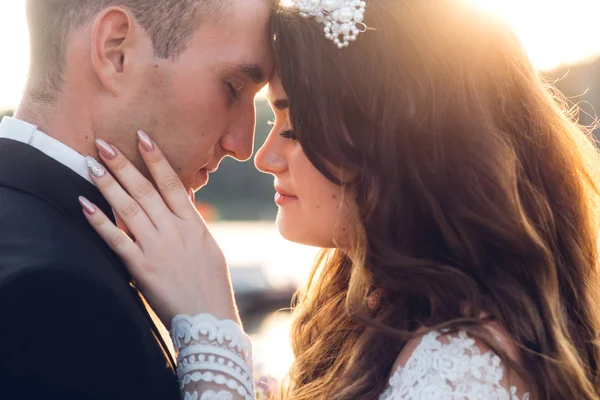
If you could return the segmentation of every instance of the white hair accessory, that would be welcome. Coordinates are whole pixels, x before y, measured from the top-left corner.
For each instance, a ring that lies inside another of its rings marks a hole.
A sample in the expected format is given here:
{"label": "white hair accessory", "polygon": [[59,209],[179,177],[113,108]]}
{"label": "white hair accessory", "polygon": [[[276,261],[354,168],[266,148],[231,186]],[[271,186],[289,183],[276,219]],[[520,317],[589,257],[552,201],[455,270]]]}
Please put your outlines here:
{"label": "white hair accessory", "polygon": [[356,40],[358,34],[367,30],[367,26],[363,23],[366,4],[365,0],[293,0],[294,5],[303,17],[314,17],[319,22],[325,25],[324,31],[326,38],[334,42],[340,49],[348,46],[350,42]]}

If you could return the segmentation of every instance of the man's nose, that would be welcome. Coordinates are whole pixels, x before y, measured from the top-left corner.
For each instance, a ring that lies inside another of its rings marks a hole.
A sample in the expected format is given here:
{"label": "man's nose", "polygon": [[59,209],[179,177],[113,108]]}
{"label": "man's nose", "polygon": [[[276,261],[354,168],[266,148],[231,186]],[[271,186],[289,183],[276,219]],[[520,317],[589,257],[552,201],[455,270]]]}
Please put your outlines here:
{"label": "man's nose", "polygon": [[222,148],[232,157],[239,161],[247,161],[253,155],[254,138],[256,118],[254,107],[252,111],[247,113],[241,118],[234,122],[230,128],[230,131],[222,138],[221,143]]}

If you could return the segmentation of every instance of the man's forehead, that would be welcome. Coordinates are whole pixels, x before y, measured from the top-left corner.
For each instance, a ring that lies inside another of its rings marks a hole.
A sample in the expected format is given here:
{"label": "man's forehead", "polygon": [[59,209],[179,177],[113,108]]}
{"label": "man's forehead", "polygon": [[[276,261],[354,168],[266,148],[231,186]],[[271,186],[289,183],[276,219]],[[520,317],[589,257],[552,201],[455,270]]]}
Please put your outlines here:
{"label": "man's forehead", "polygon": [[227,7],[229,11],[226,15],[226,19],[224,23],[216,22],[211,23],[215,31],[213,33],[219,36],[226,41],[232,41],[246,49],[254,53],[258,51],[262,52],[266,52],[270,51],[271,38],[270,27],[270,21],[273,10],[267,6],[264,0],[232,0],[232,4]]}

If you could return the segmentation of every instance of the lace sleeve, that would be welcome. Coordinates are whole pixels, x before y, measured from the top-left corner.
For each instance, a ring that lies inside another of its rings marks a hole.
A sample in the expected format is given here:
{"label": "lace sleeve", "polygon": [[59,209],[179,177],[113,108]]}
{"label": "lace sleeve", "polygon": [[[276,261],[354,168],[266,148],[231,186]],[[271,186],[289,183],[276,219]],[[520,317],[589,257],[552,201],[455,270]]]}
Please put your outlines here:
{"label": "lace sleeve", "polygon": [[431,332],[425,335],[408,359],[405,365],[398,368],[390,380],[388,389],[380,396],[380,400],[400,400],[417,399],[440,400],[477,400],[481,399],[500,400],[529,400],[529,394],[525,393],[519,398],[516,386],[509,386],[504,376],[505,369],[499,356],[489,350],[483,352],[473,338],[469,337],[465,331],[460,331],[456,334],[446,335],[439,332]]}
{"label": "lace sleeve", "polygon": [[177,371],[183,400],[255,400],[254,389],[251,342],[240,326],[231,320],[218,320],[210,314],[201,314],[193,317],[181,315],[174,317],[171,326],[171,334],[178,357],[178,364]]}

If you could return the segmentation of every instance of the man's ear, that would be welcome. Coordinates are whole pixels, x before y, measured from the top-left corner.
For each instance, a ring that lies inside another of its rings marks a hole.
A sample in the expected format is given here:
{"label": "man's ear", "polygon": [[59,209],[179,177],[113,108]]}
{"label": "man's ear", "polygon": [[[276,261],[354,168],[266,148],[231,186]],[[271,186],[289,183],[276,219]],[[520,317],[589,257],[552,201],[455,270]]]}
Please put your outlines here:
{"label": "man's ear", "polygon": [[126,65],[134,42],[134,36],[135,27],[133,21],[127,11],[119,7],[111,7],[102,11],[97,17],[94,22],[91,39],[92,61],[93,67],[100,81],[107,91],[116,96],[118,94],[119,82]]}

